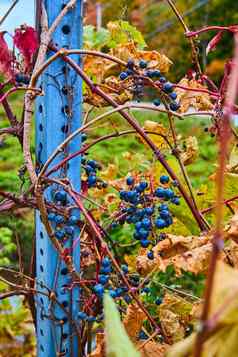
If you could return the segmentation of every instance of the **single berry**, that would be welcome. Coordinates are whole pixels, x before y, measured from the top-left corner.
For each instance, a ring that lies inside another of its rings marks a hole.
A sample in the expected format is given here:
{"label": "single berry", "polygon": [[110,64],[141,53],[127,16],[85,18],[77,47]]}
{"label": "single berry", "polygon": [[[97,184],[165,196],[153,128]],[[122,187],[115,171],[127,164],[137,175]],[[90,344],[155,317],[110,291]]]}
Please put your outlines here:
{"label": "single berry", "polygon": [[154,259],[154,255],[153,251],[149,251],[147,254],[148,259],[153,260]]}
{"label": "single berry", "polygon": [[142,192],[148,187],[148,183],[145,181],[141,181],[139,184],[139,188],[140,192]]}
{"label": "single berry", "polygon": [[161,76],[163,77],[160,77],[159,82],[161,83],[165,83],[167,81],[165,77]]}
{"label": "single berry", "polygon": [[147,67],[147,62],[144,60],[140,60],[139,65],[139,67],[143,69]]}
{"label": "single berry", "polygon": [[143,218],[143,221],[142,219],[141,223],[143,227],[143,228],[148,229],[149,229],[151,228],[151,224],[150,219],[146,218]]}
{"label": "single berry", "polygon": [[87,318],[87,314],[83,312],[78,312],[78,318],[81,320],[86,320]]}
{"label": "single berry", "polygon": [[160,106],[161,102],[162,101],[158,98],[156,98],[153,102],[154,105],[156,106]]}
{"label": "single berry", "polygon": [[86,133],[82,133],[81,136],[81,141],[83,142],[87,140],[87,134]]}
{"label": "single berry", "polygon": [[160,178],[160,182],[161,184],[165,184],[169,182],[169,176],[165,175],[162,175]]}
{"label": "single berry", "polygon": [[160,211],[165,210],[169,210],[169,208],[167,204],[163,203],[159,206],[159,209]]}
{"label": "single berry", "polygon": [[153,71],[149,70],[145,72],[145,76],[150,77],[148,78],[153,78],[154,76],[153,75]]}
{"label": "single berry", "polygon": [[108,275],[99,275],[99,279],[98,280],[100,284],[104,285],[108,283],[109,277]]}
{"label": "single berry", "polygon": [[96,320],[97,319],[93,316],[89,316],[87,319],[88,322],[95,322]]}
{"label": "single berry", "polygon": [[88,160],[87,164],[93,168],[96,169],[98,166],[97,162],[95,161],[97,160]]}
{"label": "single berry", "polygon": [[74,227],[72,226],[65,226],[65,231],[66,235],[72,236],[74,233]]}
{"label": "single berry", "polygon": [[176,205],[180,205],[180,202],[179,197],[176,196],[172,198],[171,201],[172,203]]}
{"label": "single berry", "polygon": [[104,292],[104,288],[102,284],[99,284],[95,285],[93,289],[96,295],[98,295],[100,297],[102,296]]}
{"label": "single berry", "polygon": [[68,220],[68,223],[74,225],[76,225],[77,224],[79,220],[77,216],[73,215],[71,215]]}
{"label": "single berry", "polygon": [[162,299],[161,298],[157,298],[155,302],[157,306],[158,305],[161,305],[162,303]]}
{"label": "single berry", "polygon": [[165,195],[165,189],[160,187],[156,189],[154,193],[156,197],[163,198]]}
{"label": "single berry", "polygon": [[176,92],[173,92],[169,94],[169,96],[172,100],[176,100],[177,96]]}
{"label": "single berry", "polygon": [[122,269],[123,273],[127,274],[128,272],[128,265],[124,264],[121,266],[121,271]]}
{"label": "single berry", "polygon": [[180,107],[180,106],[177,102],[174,102],[170,103],[170,109],[173,111],[177,111]]}
{"label": "single berry", "polygon": [[140,230],[139,228],[138,234],[139,236],[142,240],[148,238],[149,234],[149,231],[143,228],[141,228]]}
{"label": "single berry", "polygon": [[105,267],[101,267],[100,269],[100,273],[103,274],[110,274],[112,271],[112,267],[111,266],[107,266]]}
{"label": "single berry", "polygon": [[174,197],[174,193],[173,190],[169,189],[165,189],[165,193],[164,194],[165,198],[170,199]]}
{"label": "single berry", "polygon": [[62,230],[56,230],[55,233],[55,237],[58,239],[63,239],[65,235],[65,232],[62,228]]}
{"label": "single berry", "polygon": [[169,93],[173,91],[173,84],[169,82],[167,82],[163,84],[163,91],[167,93]]}
{"label": "single berry", "polygon": [[97,179],[96,175],[90,174],[88,178],[88,185],[91,187],[95,185],[97,181]]}
{"label": "single berry", "polygon": [[145,248],[146,248],[150,245],[150,241],[146,239],[142,239],[144,240],[140,240],[142,241],[140,242],[142,247]]}
{"label": "single berry", "polygon": [[132,185],[134,184],[134,178],[130,176],[131,177],[128,177],[126,181],[127,185],[131,186]]}
{"label": "single berry", "polygon": [[101,263],[103,267],[106,267],[111,266],[111,260],[107,257],[106,257],[102,259],[102,263]]}
{"label": "single berry", "polygon": [[124,298],[124,299],[127,304],[131,303],[132,300],[130,296],[129,295],[125,295]]}
{"label": "single berry", "polygon": [[145,210],[146,215],[150,216],[153,215],[154,211],[154,208],[152,207],[146,207]]}
{"label": "single berry", "polygon": [[48,214],[48,220],[50,221],[54,221],[55,219],[55,215],[56,217],[55,213],[52,212]]}
{"label": "single berry", "polygon": [[158,229],[162,229],[166,227],[166,223],[164,219],[158,218],[155,220],[155,224]]}
{"label": "single berry", "polygon": [[127,72],[121,72],[119,77],[120,77],[121,80],[125,80],[128,76]]}
{"label": "single berry", "polygon": [[145,332],[141,330],[139,334],[139,339],[142,340],[147,340],[148,338],[148,337]]}
{"label": "single berry", "polygon": [[142,290],[142,292],[147,293],[151,292],[150,291],[150,288],[148,287],[144,287]]}
{"label": "single berry", "polygon": [[64,223],[64,217],[60,215],[56,215],[55,218],[55,220],[56,224],[60,224]]}
{"label": "single berry", "polygon": [[67,198],[67,196],[66,192],[61,190],[62,191],[57,191],[54,196],[55,201],[65,202]]}
{"label": "single berry", "polygon": [[110,289],[109,294],[113,299],[117,297],[116,291],[112,290],[111,291]]}

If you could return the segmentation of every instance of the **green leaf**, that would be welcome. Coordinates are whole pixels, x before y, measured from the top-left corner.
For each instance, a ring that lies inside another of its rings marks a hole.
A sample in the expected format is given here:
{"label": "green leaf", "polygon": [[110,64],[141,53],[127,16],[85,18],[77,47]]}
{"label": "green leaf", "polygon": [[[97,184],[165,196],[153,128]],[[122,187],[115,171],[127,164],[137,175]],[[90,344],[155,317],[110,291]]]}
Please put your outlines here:
{"label": "green leaf", "polygon": [[108,27],[109,30],[111,34],[111,40],[110,47],[114,47],[118,44],[124,44],[132,41],[133,42],[137,45],[138,49],[143,49],[147,46],[141,33],[135,27],[131,25],[126,21],[125,21],[119,20],[121,21],[109,22]]}
{"label": "green leaf", "polygon": [[140,353],[136,351],[136,350],[129,338],[122,323],[121,324],[120,316],[115,304],[112,299],[109,295],[105,294],[104,297],[104,302],[105,324],[105,329],[106,345],[107,357],[139,357]]}
{"label": "green leaf", "polygon": [[107,45],[111,38],[111,34],[110,33],[107,29],[101,27],[98,31],[94,26],[90,25],[86,25],[88,26],[84,26],[83,37],[84,47],[88,48],[89,49],[99,50],[103,47]]}

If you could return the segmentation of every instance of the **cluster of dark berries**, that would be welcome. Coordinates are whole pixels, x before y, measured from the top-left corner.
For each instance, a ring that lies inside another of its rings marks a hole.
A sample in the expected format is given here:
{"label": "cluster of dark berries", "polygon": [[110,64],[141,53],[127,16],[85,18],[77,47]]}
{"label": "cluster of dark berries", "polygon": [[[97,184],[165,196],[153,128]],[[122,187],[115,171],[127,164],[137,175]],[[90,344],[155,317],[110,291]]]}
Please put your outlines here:
{"label": "cluster of dark berries", "polygon": [[101,170],[101,166],[96,160],[88,159],[88,160],[84,157],[82,157],[82,161],[81,159],[83,169],[84,169],[87,176],[87,184],[88,188],[96,187],[99,189],[106,188],[108,184],[98,177],[97,176],[97,171],[100,170]]}
{"label": "cluster of dark berries", "polygon": [[[48,213],[48,220],[52,223],[53,227],[55,230],[55,236],[57,239],[66,241],[67,239],[72,238],[75,232],[75,230],[79,222],[79,210],[75,210],[68,216],[70,217],[66,218],[62,215],[51,212]],[[53,197],[54,203],[55,201],[56,205],[62,206],[66,206],[68,202],[67,193],[63,190],[59,190],[54,193]]]}
{"label": "cluster of dark berries", "polygon": [[[136,183],[134,177],[128,177],[126,182],[129,189],[120,191],[120,197],[122,201],[120,208],[120,216],[118,220],[118,224],[123,224],[126,222],[133,225],[135,230],[134,233],[134,239],[139,240],[142,247],[146,248],[155,243],[159,239],[161,239],[161,234],[155,239],[157,231],[168,227],[172,225],[173,221],[172,215],[169,208],[169,203],[179,205],[180,201],[171,187],[168,175],[162,175],[160,178],[160,183],[161,185],[154,190],[150,189],[147,181],[141,181]],[[153,259],[152,252],[149,258]]]}
{"label": "cluster of dark berries", "polygon": [[[144,84],[143,77],[150,78],[152,80],[156,81],[156,83],[164,94],[166,104],[169,106],[170,110],[174,111],[178,110],[180,106],[178,102],[176,102],[177,96],[176,92],[174,92],[174,88],[173,84],[168,81],[165,76],[161,73],[159,69],[147,69],[148,65],[148,62],[144,60],[140,60],[139,64],[139,68],[143,71],[143,75],[142,79],[139,75],[135,76],[135,64],[133,60],[129,60],[127,64],[127,70],[120,73],[119,79],[124,80],[131,76],[135,77],[134,80],[135,83],[133,89],[135,96],[139,97],[143,96],[143,92]],[[156,98],[153,102],[158,107],[161,103],[161,98]]]}

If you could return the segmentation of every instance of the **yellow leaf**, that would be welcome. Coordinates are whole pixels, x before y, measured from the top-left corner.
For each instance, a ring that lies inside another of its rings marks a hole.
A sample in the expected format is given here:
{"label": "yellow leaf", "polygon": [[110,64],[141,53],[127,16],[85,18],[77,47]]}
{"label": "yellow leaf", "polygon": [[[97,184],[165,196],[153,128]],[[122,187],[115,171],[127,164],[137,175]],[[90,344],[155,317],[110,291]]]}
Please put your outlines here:
{"label": "yellow leaf", "polygon": [[[164,138],[162,137],[167,137],[168,140],[169,138],[169,136],[167,128],[166,129],[163,125],[153,121],[147,120],[146,120],[143,127],[145,131],[152,132],[156,134],[148,134],[148,135],[152,141],[156,144],[158,148],[162,149],[163,148],[168,147],[168,146]],[[139,136],[136,137],[142,142],[145,143],[144,139],[143,139]]]}
{"label": "yellow leaf", "polygon": [[189,136],[185,141],[186,150],[181,154],[181,159],[184,164],[184,165],[188,165],[194,162],[198,156],[198,152],[199,148],[198,145],[197,138],[193,136]]}

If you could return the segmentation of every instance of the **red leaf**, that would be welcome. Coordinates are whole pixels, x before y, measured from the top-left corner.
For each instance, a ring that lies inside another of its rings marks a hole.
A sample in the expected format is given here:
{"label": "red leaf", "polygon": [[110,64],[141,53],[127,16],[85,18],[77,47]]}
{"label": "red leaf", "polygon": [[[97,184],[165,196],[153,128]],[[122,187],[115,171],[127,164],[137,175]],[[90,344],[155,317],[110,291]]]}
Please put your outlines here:
{"label": "red leaf", "polygon": [[6,42],[4,38],[4,36],[5,32],[0,32],[0,73],[4,75],[7,78],[11,78],[12,76],[12,71],[11,67],[12,59],[12,54],[10,50],[9,50]]}
{"label": "red leaf", "polygon": [[25,68],[25,72],[29,72],[31,69],[33,56],[37,50],[39,46],[38,38],[37,33],[34,28],[30,27],[26,25],[22,25],[21,27],[16,29],[15,32],[13,39],[15,46],[18,48],[24,59]]}
{"label": "red leaf", "polygon": [[206,54],[207,56],[209,52],[215,50],[217,45],[220,41],[222,37],[223,31],[219,31],[211,40],[208,44],[206,50]]}

